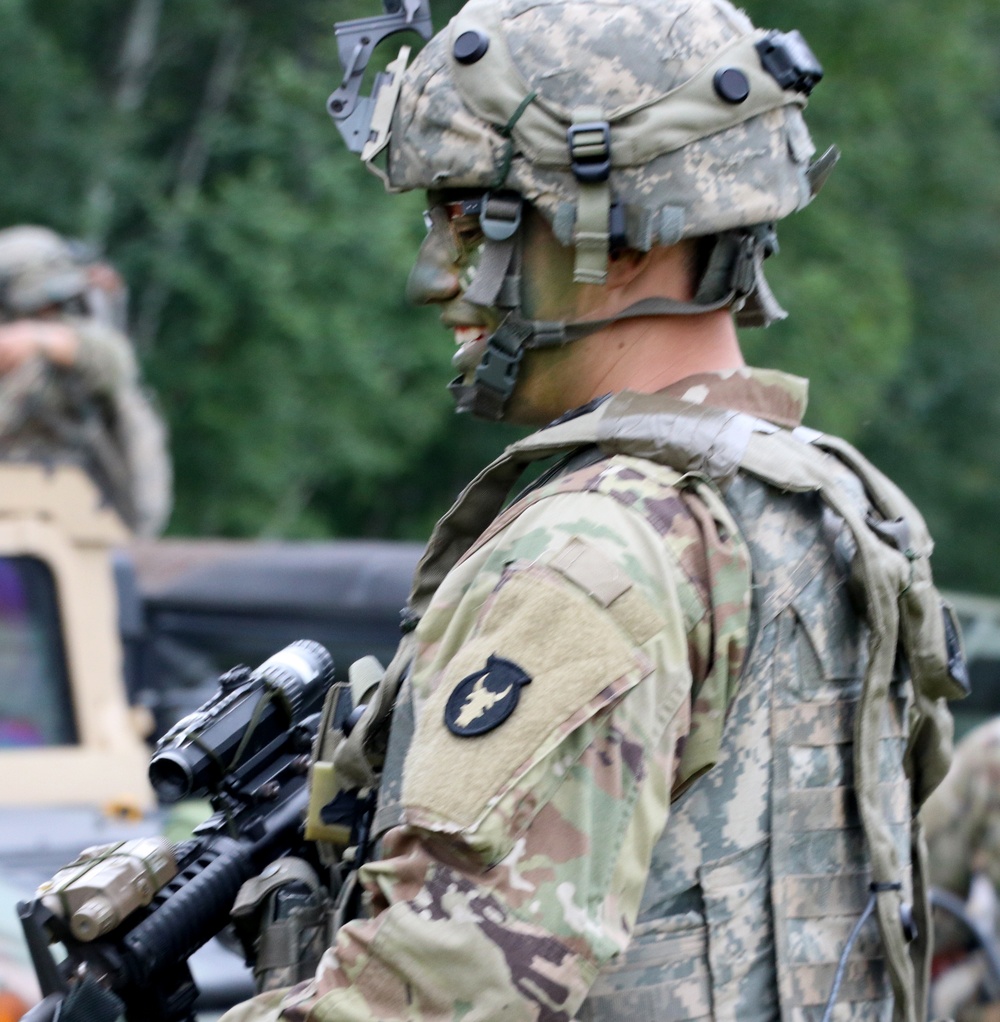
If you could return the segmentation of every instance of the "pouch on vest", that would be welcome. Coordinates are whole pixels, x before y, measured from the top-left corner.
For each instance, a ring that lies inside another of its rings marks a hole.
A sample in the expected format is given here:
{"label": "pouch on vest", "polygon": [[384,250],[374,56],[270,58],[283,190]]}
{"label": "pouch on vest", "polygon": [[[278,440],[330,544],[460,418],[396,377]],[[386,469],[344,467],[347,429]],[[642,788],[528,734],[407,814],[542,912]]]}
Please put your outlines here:
{"label": "pouch on vest", "polygon": [[252,962],[257,993],[289,986],[313,976],[328,942],[327,930],[330,900],[316,873],[306,861],[294,857],[286,857],[274,861],[258,876],[248,881],[241,887],[231,911],[231,916],[248,961]]}
{"label": "pouch on vest", "polygon": [[309,800],[306,819],[305,838],[315,842],[322,862],[333,867],[347,857],[350,846],[359,840],[359,833],[368,829],[367,817],[371,814],[372,797],[369,790],[375,788],[375,776],[358,778],[336,761],[359,723],[367,717],[368,702],[381,685],[385,672],[375,657],[369,656],[351,664],[348,683],[336,683],[327,693],[314,745],[310,767]]}

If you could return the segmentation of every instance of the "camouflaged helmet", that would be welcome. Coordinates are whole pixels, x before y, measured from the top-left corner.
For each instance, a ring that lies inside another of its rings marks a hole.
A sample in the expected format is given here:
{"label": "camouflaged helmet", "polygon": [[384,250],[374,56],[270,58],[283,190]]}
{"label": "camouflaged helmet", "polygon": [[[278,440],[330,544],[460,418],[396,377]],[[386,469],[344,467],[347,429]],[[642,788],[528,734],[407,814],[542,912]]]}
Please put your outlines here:
{"label": "camouflaged helmet", "polygon": [[726,0],[471,0],[407,67],[408,49],[376,79],[372,96],[358,103],[362,74],[373,47],[387,35],[406,30],[430,36],[427,0],[385,0],[387,15],[337,25],[345,79],[328,106],[348,144],[392,191],[412,190],[481,192],[477,208],[486,243],[473,283],[463,296],[469,303],[500,308],[506,316],[477,375],[477,389],[491,392],[487,417],[500,417],[524,349],[567,343],[604,326],[605,322],[527,323],[515,298],[521,204],[528,201],[546,218],[559,242],[575,250],[574,281],[603,284],[610,254],[624,246],[643,251],[696,237],[713,239],[692,302],[648,298],[615,317],[692,314],[728,306],[743,326],[765,325],[785,315],[767,286],[762,263],[777,247],[773,223],[807,204],[837,159],[834,149],[812,164],[814,148],[801,113],[823,70],[800,34],[760,30]]}
{"label": "camouflaged helmet", "polygon": [[49,306],[62,304],[84,295],[87,289],[87,275],[72,244],[53,231],[40,226],[22,225],[0,230],[0,308],[9,316],[24,316],[31,315]]}
{"label": "camouflaged helmet", "polygon": [[814,149],[800,113],[819,70],[814,60],[785,86],[763,66],[761,49],[774,36],[755,30],[746,16],[722,0],[632,0],[626,3],[603,0],[471,0],[446,30],[430,41],[404,75],[388,141],[388,181],[393,188],[508,188],[518,192],[544,213],[561,242],[597,254],[596,272],[602,273],[608,240],[589,236],[608,233],[608,211],[613,202],[623,205],[625,241],[638,249],[776,220],[807,204],[811,191],[807,172]]}
{"label": "camouflaged helmet", "polygon": [[399,78],[388,125],[374,118],[363,158],[370,164],[386,149],[384,176],[391,190],[462,188],[514,190],[544,213],[560,242],[577,247],[576,279],[603,283],[608,247],[617,243],[642,250],[738,228],[772,223],[807,204],[816,187],[809,165],[814,149],[800,112],[822,71],[800,34],[757,31],[745,15],[723,0],[471,0],[444,30],[434,37]]}

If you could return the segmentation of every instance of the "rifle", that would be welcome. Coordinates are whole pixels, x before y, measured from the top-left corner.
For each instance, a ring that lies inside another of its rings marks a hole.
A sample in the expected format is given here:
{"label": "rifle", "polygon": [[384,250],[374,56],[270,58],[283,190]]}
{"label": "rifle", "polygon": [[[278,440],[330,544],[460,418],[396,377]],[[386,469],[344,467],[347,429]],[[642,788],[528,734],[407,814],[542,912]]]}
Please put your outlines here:
{"label": "rifle", "polygon": [[[241,665],[221,676],[218,693],[160,738],[150,762],[150,781],[163,802],[208,796],[215,814],[194,830],[191,840],[153,850],[113,846],[89,851],[18,909],[39,983],[49,1005],[66,997],[75,986],[89,980],[114,994],[122,1001],[127,1022],[193,1022],[198,991],[186,959],[227,926],[231,907],[242,885],[275,859],[289,854],[309,855],[303,832],[311,748],[321,719],[320,709],[333,682],[333,662],[327,650],[317,643],[299,639],[253,670]],[[351,708],[348,685],[337,685],[336,722],[344,723]],[[52,944],[61,944],[66,952],[61,962],[53,955]],[[88,885],[84,878],[95,868],[97,879]]]}

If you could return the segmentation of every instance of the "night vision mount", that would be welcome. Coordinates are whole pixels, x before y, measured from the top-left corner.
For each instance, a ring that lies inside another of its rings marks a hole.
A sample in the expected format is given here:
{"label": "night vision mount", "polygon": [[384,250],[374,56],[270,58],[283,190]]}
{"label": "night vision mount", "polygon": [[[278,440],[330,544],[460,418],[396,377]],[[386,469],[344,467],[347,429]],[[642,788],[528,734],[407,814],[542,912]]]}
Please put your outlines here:
{"label": "night vision mount", "polygon": [[380,92],[393,86],[393,79],[402,69],[390,67],[376,75],[370,96],[359,97],[365,71],[375,48],[389,36],[402,32],[414,32],[428,41],[433,33],[430,11],[430,0],[383,0],[384,15],[336,23],[335,28],[340,63],[344,73],[342,84],[329,98],[327,107],[350,151],[360,153],[371,139],[373,118]]}

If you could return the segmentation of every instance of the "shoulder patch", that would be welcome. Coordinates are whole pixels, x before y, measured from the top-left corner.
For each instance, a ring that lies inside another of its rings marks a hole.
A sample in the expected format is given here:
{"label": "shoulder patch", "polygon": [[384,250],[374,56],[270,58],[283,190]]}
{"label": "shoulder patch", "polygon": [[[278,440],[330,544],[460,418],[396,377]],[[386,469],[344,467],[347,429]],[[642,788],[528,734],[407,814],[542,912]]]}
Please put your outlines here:
{"label": "shoulder patch", "polygon": [[521,687],[531,682],[532,678],[514,662],[493,654],[488,657],[485,668],[467,676],[456,685],[445,706],[444,721],[449,731],[460,737],[473,737],[493,730],[509,718],[518,705]]}
{"label": "shoulder patch", "polygon": [[[417,664],[412,683],[415,691],[425,685],[427,693],[415,703],[415,728],[402,773],[402,803],[405,822],[448,832],[474,829],[522,775],[566,740],[568,736],[651,674],[654,663],[611,614],[570,579],[546,566],[526,564],[508,570],[480,611],[473,627],[462,628],[460,642],[453,638],[432,648],[439,659]],[[504,691],[509,684],[520,693],[516,708],[502,721],[498,718],[511,707]],[[489,847],[490,861],[497,861],[510,850],[503,842]],[[494,725],[472,737],[465,730],[490,721],[495,713]],[[681,630],[676,659],[686,665],[687,655]],[[504,695],[491,710],[478,711],[476,706],[495,697]],[[545,783],[558,786],[564,774],[552,770]],[[516,672],[530,679],[530,683],[512,684]],[[549,795],[537,791],[539,808]],[[499,675],[489,667],[501,660]],[[523,824],[511,822],[511,835]]]}

